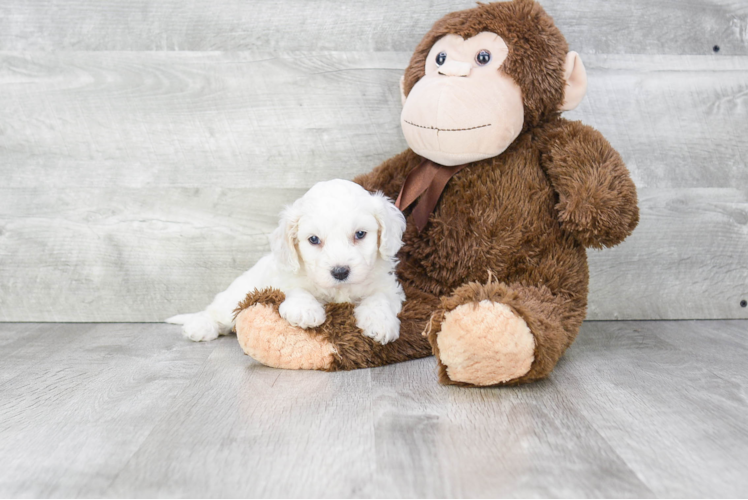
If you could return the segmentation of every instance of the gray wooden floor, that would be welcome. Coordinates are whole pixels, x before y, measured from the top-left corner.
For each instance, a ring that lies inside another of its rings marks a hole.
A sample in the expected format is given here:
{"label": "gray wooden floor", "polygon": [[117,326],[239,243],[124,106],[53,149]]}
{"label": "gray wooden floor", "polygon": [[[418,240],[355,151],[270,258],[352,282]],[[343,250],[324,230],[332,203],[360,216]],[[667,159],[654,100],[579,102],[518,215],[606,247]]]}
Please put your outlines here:
{"label": "gray wooden floor", "polygon": [[0,496],[31,497],[151,496],[162,497],[300,496],[304,497],[521,496],[687,497],[748,496],[748,320],[662,322],[587,322],[577,341],[549,380],[519,388],[468,389],[437,386],[433,358],[383,368],[343,373],[295,372],[265,368],[242,354],[233,336],[204,345],[183,341],[176,327],[160,324],[0,324]]}

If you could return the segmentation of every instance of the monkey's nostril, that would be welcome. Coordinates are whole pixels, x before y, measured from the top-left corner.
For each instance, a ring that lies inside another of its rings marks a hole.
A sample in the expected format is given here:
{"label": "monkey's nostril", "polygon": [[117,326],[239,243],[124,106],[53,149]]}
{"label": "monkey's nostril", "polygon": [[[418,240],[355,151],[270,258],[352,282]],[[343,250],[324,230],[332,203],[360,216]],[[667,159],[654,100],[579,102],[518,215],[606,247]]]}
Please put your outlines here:
{"label": "monkey's nostril", "polygon": [[341,267],[336,267],[331,270],[331,275],[338,281],[342,281],[346,280],[350,273],[350,268],[346,266],[339,266]]}

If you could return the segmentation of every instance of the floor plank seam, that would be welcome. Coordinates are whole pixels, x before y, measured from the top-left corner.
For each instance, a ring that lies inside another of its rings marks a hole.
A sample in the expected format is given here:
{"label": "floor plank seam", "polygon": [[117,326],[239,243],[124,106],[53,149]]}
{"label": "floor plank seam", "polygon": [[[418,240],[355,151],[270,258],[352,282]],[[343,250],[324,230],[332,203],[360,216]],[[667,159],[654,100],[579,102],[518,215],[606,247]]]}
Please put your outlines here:
{"label": "floor plank seam", "polygon": [[[105,488],[103,488],[102,493],[107,494],[110,492],[112,487],[124,470],[125,471],[132,460],[140,451],[147,442],[153,433],[163,421],[167,420],[174,414],[171,412],[165,412],[156,420],[147,434],[129,456]],[[179,392],[173,396],[173,401],[178,401],[181,396],[185,393],[194,379],[204,372],[212,354],[213,354],[220,344],[214,343],[210,352],[206,356],[203,362],[196,369],[194,374],[184,381],[183,385]],[[177,404],[172,404],[170,408],[176,408]],[[177,341],[185,339],[180,337],[176,337]]]}

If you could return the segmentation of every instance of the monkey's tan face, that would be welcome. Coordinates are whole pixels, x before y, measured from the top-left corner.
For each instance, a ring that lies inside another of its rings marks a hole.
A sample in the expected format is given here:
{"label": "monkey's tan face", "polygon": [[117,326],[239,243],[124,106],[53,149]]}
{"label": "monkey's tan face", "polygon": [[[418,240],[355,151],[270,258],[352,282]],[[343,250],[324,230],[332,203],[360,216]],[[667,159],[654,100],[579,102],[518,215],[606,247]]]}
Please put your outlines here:
{"label": "monkey's tan face", "polygon": [[508,48],[503,39],[494,33],[484,32],[466,40],[455,34],[446,35],[434,44],[427,58],[424,77],[419,80],[407,96],[401,116],[401,124],[407,143],[414,152],[439,164],[453,166],[496,156],[504,151],[521,132],[524,121],[524,111],[521,88],[512,79],[499,69],[508,55]]}

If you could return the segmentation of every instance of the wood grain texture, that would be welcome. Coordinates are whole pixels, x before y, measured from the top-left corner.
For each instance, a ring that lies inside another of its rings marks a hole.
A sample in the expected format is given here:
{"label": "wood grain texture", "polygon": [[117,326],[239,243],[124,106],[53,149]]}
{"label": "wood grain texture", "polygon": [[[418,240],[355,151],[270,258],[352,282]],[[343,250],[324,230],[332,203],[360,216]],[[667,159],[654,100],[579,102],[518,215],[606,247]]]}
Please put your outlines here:
{"label": "wood grain texture", "polygon": [[[198,310],[268,249],[265,236],[276,225],[278,211],[316,181],[336,177],[351,178],[406,148],[399,129],[397,80],[409,57],[406,53],[343,52],[271,53],[0,53],[0,108],[8,111],[0,116],[0,321],[158,321],[174,313]],[[748,91],[748,57],[584,55],[590,74],[590,92],[579,108],[567,115],[597,127],[622,154],[640,190],[643,222],[632,238],[617,249],[590,254],[592,276],[589,319],[747,318],[748,310],[738,305],[748,295],[746,261],[748,210],[744,186],[748,185],[746,98]]]}
{"label": "wood grain texture", "polygon": [[[193,2],[136,0],[114,3],[89,0],[6,0],[0,6],[0,50],[93,50],[182,51],[271,49],[276,50],[385,50],[412,51],[422,36],[434,22],[448,12],[473,7],[474,1],[421,0],[408,2],[355,0],[343,3],[327,0],[306,1],[300,0],[242,2],[238,0],[220,2],[198,1]],[[633,0],[626,2],[600,2],[593,0],[541,0],[541,4],[553,16],[574,50],[590,53],[708,54],[719,44],[719,54],[748,55],[748,6],[742,0]]]}
{"label": "wood grain texture", "polygon": [[638,187],[665,188],[715,188],[742,187],[748,185],[748,85],[748,57],[731,58],[663,56],[583,56],[589,75],[589,92],[578,108],[564,115],[567,119],[580,120],[598,129],[622,155]]}
{"label": "wood grain texture", "polygon": [[423,360],[372,370],[373,399],[376,439],[377,467],[377,496],[388,498],[446,497],[450,498],[511,497],[650,497],[652,493],[599,435],[574,406],[573,399],[563,396],[551,380],[517,388],[489,390],[436,386],[436,367],[432,358]]}
{"label": "wood grain texture", "polygon": [[[252,361],[241,352],[234,337],[222,339],[191,384],[174,402],[170,416],[160,421],[149,438],[101,495],[127,497],[137,492],[149,497],[195,497],[201,492],[213,497],[328,497],[337,498],[374,496],[371,481],[376,474],[376,465],[371,454],[375,446],[371,414],[370,373],[364,370],[333,374],[321,372],[285,371],[269,368]],[[173,341],[180,343],[179,332],[172,328]]]}
{"label": "wood grain texture", "polygon": [[[748,493],[748,448],[742,444],[748,437],[748,422],[745,417],[748,376],[743,364],[748,352],[748,325],[743,322],[656,322],[586,323],[580,341],[569,351],[562,370],[554,372],[554,381],[564,394],[573,398],[580,411],[644,483],[659,497],[742,497]],[[720,477],[720,494],[705,477]],[[675,456],[680,457],[677,465],[668,462]]]}
{"label": "wood grain texture", "polygon": [[[0,349],[7,354],[7,358],[3,360],[4,368],[0,373],[0,384],[16,376],[28,367],[30,363],[39,358],[48,351],[48,341],[47,336],[49,329],[40,324],[30,323],[0,323]],[[61,325],[58,331],[60,335],[64,336],[66,330],[73,329],[87,329],[79,325]]]}
{"label": "wood grain texture", "polygon": [[[399,127],[400,101],[397,83],[410,54],[329,52],[298,54],[243,53],[76,53],[24,54],[0,53],[0,108],[7,110],[0,118],[0,174],[5,187],[141,187],[164,186],[201,187],[308,187],[317,181],[334,177],[350,178],[371,168],[407,147]],[[748,57],[670,56],[584,56],[590,79],[588,95],[577,110],[565,115],[597,127],[622,154],[639,187],[729,187],[748,185],[748,122],[745,118],[748,95]]]}
{"label": "wood grain texture", "polygon": [[114,185],[124,187],[177,186],[194,187],[280,187],[307,188],[316,181],[335,177],[353,177],[407,147],[399,129],[400,99],[397,81],[408,60],[406,54],[340,53],[273,54],[267,53],[75,53],[47,54],[0,54],[0,84],[5,90],[0,96],[0,108],[8,111],[0,116],[0,149],[2,156],[0,174],[6,187],[101,187]]}
{"label": "wood grain texture", "polygon": [[165,311],[201,310],[221,290],[269,250],[266,234],[277,226],[278,215],[283,206],[301,195],[302,191],[290,189],[197,189],[181,188],[159,189],[55,189],[0,189],[0,259],[4,264],[0,269],[0,316],[1,320],[86,321],[162,321]]}
{"label": "wood grain texture", "polygon": [[748,308],[741,307],[741,301],[748,298],[748,190],[720,188],[710,189],[656,189],[644,188],[639,190],[641,221],[634,234],[618,247],[601,251],[588,250],[590,266],[589,319],[667,319],[748,318]]}
{"label": "wood grain texture", "polygon": [[[67,324],[42,326],[43,339],[35,340],[19,333],[14,348],[6,344],[2,347],[3,357],[14,359],[11,364],[4,363],[0,371],[0,447],[3,451],[0,490],[5,497],[26,496],[89,496],[91,491],[100,491],[107,487],[116,473],[127,463],[169,408],[170,402],[184,387],[217,345],[187,344],[174,341],[160,325],[113,325]],[[15,325],[1,325],[4,331]],[[20,350],[27,355],[18,357]]]}
{"label": "wood grain texture", "polygon": [[200,345],[182,339],[176,326],[132,324],[80,325],[0,324],[0,358],[11,358],[25,346],[36,351],[36,357],[19,358],[16,365],[0,363],[0,496],[7,497],[673,497],[744,497],[748,491],[748,438],[746,385],[748,376],[741,363],[748,353],[748,321],[648,322],[585,322],[579,337],[549,379],[529,386],[493,389],[469,389],[437,385],[434,358],[374,369],[335,373],[276,370],[262,366],[242,354],[233,336]]}
{"label": "wood grain texture", "polygon": [[[292,190],[210,189],[169,188],[142,190],[125,189],[39,190],[16,189],[0,190],[0,215],[0,229],[0,261],[15,264],[0,266],[0,319],[7,321],[159,321],[175,313],[201,310],[220,291],[270,249],[265,235],[275,227],[279,210],[302,193]],[[697,189],[673,190],[641,189],[642,222],[632,237],[619,247],[599,252],[590,251],[591,285],[588,319],[619,319],[748,318],[748,308],[742,308],[739,301],[748,298],[748,243],[748,192],[735,189]]]}

